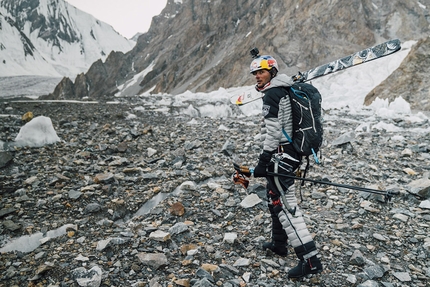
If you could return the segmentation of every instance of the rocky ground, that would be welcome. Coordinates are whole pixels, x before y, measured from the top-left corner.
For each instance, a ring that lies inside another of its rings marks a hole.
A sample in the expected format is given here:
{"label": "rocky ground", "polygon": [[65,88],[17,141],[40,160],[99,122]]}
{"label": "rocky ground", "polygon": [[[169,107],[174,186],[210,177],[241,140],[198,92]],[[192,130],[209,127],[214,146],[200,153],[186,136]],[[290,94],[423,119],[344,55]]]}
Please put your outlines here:
{"label": "rocky ground", "polygon": [[[261,251],[260,244],[270,236],[270,217],[266,207],[263,181],[252,179],[248,191],[231,181],[233,160],[254,166],[259,152],[256,136],[259,128],[259,118],[225,118],[221,119],[173,117],[148,109],[136,112],[128,102],[119,104],[39,103],[0,102],[0,113],[13,115],[0,118],[0,141],[12,142],[23,123],[20,117],[28,111],[51,118],[55,129],[62,142],[39,148],[13,148],[9,145],[0,153],[4,165],[0,170],[0,286],[173,286],[274,286],[430,286],[430,211],[429,202],[430,138],[428,133],[418,133],[415,128],[428,129],[429,122],[413,123],[401,118],[385,121],[405,130],[401,133],[372,130],[357,133],[354,141],[334,144],[335,139],[352,131],[368,119],[369,115],[350,115],[341,111],[330,111],[326,116],[325,138],[327,142],[323,150],[324,166],[312,165],[307,177],[330,180],[337,183],[400,192],[387,203],[384,197],[349,189],[323,185],[306,184],[302,189],[303,200],[300,205],[319,249],[324,268],[323,273],[295,281],[287,279],[287,271],[298,263],[292,248],[286,258]],[[21,238],[20,251],[8,250],[8,241]],[[300,196],[298,184],[295,192]]]}

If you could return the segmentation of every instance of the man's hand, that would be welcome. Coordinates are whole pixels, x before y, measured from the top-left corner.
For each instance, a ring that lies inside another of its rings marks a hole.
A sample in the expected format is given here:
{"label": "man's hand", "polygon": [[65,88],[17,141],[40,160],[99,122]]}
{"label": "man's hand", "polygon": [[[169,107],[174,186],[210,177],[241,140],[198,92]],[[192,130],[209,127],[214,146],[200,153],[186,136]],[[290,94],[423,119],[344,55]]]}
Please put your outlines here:
{"label": "man's hand", "polygon": [[267,175],[267,168],[271,163],[271,159],[272,155],[271,153],[267,151],[262,151],[264,152],[260,155],[258,164],[255,168],[254,173],[254,177],[266,177]]}
{"label": "man's hand", "polygon": [[252,173],[252,169],[246,166],[244,166],[234,163],[233,166],[234,164],[234,169],[240,174],[244,175],[248,177],[251,177]]}

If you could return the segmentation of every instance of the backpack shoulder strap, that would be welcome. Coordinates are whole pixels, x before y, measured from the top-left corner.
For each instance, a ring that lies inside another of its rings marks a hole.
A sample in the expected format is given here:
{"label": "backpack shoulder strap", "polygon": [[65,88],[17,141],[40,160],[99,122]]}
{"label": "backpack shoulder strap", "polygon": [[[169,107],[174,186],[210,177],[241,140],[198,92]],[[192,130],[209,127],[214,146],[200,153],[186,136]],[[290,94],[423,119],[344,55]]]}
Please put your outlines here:
{"label": "backpack shoulder strap", "polygon": [[[289,97],[290,103],[291,101],[291,94],[289,93],[293,92],[291,90],[291,86],[284,86],[282,87],[285,92],[285,98],[288,97]],[[292,141],[292,134],[291,136],[289,135],[288,134],[284,128],[284,126],[282,126],[282,132],[285,137],[288,141],[288,142],[292,143],[293,139]]]}

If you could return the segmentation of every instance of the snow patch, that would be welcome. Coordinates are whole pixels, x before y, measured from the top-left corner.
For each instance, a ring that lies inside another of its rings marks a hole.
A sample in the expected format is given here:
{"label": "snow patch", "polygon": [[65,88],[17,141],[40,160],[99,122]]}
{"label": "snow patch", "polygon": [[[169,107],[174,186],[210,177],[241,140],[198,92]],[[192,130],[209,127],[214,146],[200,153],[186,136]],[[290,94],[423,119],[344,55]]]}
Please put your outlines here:
{"label": "snow patch", "polygon": [[419,1],[417,2],[419,6],[420,7],[423,9],[426,9],[426,6],[421,3]]}
{"label": "snow patch", "polygon": [[14,145],[21,147],[25,146],[34,147],[40,147],[48,144],[52,144],[60,141],[60,139],[57,135],[55,131],[50,118],[44,116],[36,117],[22,127],[21,128],[17,136],[16,136]]}
{"label": "snow patch", "polygon": [[115,97],[122,97],[134,95],[138,92],[139,92],[139,84],[149,72],[151,72],[156,63],[152,62],[148,67],[139,73],[133,76],[133,78],[127,81],[123,84],[117,87],[119,91],[115,95]]}

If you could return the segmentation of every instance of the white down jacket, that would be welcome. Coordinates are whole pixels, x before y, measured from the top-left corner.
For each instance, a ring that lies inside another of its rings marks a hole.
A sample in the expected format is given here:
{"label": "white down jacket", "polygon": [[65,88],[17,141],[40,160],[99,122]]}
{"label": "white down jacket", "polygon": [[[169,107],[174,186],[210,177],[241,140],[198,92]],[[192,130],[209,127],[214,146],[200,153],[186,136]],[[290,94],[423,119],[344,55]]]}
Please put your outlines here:
{"label": "white down jacket", "polygon": [[263,101],[262,114],[264,118],[261,128],[261,139],[263,150],[273,152],[281,145],[290,144],[282,132],[282,127],[288,134],[292,134],[292,115],[290,99],[285,88],[290,86],[294,83],[291,78],[284,74],[279,74],[261,89],[256,89],[264,94]]}

